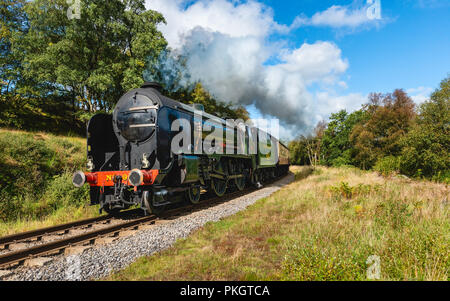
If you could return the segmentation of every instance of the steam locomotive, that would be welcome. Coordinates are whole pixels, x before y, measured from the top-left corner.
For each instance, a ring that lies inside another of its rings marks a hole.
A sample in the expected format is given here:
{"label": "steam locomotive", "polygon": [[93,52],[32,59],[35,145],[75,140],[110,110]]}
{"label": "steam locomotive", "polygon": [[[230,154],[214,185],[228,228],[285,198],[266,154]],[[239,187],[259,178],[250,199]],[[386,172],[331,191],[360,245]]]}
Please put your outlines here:
{"label": "steam locomotive", "polygon": [[[264,181],[287,174],[289,167],[289,152],[286,146],[269,134],[251,125],[240,124],[236,126],[228,121],[202,111],[201,106],[187,105],[161,95],[161,86],[155,83],[145,83],[142,87],[128,92],[121,97],[112,114],[98,114],[92,117],[87,126],[87,172],[77,171],[73,177],[73,183],[77,188],[89,183],[91,204],[100,204],[100,211],[104,210],[109,213],[115,213],[133,206],[139,206],[149,213],[159,214],[171,204],[186,201],[194,204],[199,202],[202,191],[219,197],[224,195],[227,190],[243,190],[247,184],[260,186]],[[179,139],[180,134],[185,131],[185,139]],[[178,127],[173,125],[178,121]]]}

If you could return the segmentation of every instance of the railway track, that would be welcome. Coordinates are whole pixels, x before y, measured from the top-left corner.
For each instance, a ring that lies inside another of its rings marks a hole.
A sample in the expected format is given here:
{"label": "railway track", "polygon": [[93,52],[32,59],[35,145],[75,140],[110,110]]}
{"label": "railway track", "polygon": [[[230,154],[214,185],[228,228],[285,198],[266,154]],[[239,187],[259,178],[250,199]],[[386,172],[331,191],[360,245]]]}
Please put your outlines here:
{"label": "railway track", "polygon": [[83,227],[92,227],[94,224],[105,221],[107,224],[112,217],[106,216],[98,217],[82,220],[50,227],[39,229],[11,235],[0,237],[0,249],[4,250],[8,250],[11,245],[20,243],[28,241],[41,241],[43,236],[52,234],[61,233],[68,234],[71,230],[76,229]]}
{"label": "railway track", "polygon": [[[27,260],[38,257],[57,255],[61,254],[69,248],[79,246],[93,245],[100,239],[107,237],[117,237],[122,232],[132,230],[139,230],[140,227],[154,224],[162,220],[172,219],[211,207],[257,190],[255,187],[249,187],[241,191],[237,191],[229,193],[222,197],[214,197],[205,199],[198,204],[179,207],[168,210],[158,217],[154,215],[133,217],[133,213],[143,210],[138,209],[125,211],[121,217],[103,216],[51,227],[11,235],[0,238],[0,248],[3,252],[0,256],[0,269],[11,268],[15,268],[21,265]],[[31,245],[18,250],[9,250],[15,244],[27,242]],[[42,242],[46,236],[55,236],[56,233],[64,237],[62,238],[57,238],[48,242]],[[84,229],[83,233],[76,235],[69,235],[71,230]],[[132,218],[126,221],[120,220],[124,215]],[[100,229],[93,229],[98,224],[104,224]],[[270,185],[273,181],[266,183]]]}

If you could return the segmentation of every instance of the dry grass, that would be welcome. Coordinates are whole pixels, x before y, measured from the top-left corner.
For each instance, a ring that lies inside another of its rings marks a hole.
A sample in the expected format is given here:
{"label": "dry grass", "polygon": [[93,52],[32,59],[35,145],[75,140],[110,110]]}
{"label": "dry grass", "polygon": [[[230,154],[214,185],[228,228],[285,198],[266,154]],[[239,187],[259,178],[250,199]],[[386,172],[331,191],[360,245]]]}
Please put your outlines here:
{"label": "dry grass", "polygon": [[113,280],[365,280],[368,267],[367,260],[370,255],[380,256],[381,280],[448,280],[450,264],[449,237],[450,230],[449,207],[445,201],[449,196],[448,185],[422,181],[418,182],[394,178],[383,178],[372,172],[366,172],[352,168],[320,168],[307,178],[303,177],[304,169],[292,166],[292,171],[299,175],[298,180],[240,213],[216,223],[210,223],[186,239],[180,240],[170,249],[160,254],[142,258],[124,270],[107,278]]}

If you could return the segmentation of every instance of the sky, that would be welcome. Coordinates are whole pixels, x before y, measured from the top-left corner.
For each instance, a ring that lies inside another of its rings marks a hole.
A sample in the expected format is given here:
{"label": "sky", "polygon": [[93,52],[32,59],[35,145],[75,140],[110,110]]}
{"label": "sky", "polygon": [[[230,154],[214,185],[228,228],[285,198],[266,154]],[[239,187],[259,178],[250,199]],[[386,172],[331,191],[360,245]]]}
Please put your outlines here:
{"label": "sky", "polygon": [[345,1],[289,0],[189,0],[146,0],[146,7],[162,13],[168,23],[159,26],[174,52],[188,57],[187,66],[192,79],[201,81],[212,94],[220,99],[243,105],[249,110],[251,118],[277,118],[281,124],[278,136],[285,140],[295,139],[298,135],[309,133],[320,120],[329,118],[330,114],[345,109],[350,112],[360,108],[371,92],[389,93],[398,88],[404,89],[417,104],[426,100],[444,78],[450,74],[450,0],[363,0]]}

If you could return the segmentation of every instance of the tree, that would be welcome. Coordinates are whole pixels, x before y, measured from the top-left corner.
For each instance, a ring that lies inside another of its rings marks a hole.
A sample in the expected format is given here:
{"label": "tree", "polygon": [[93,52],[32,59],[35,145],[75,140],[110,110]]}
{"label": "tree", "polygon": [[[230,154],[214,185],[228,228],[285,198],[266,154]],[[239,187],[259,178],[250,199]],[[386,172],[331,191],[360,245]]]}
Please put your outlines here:
{"label": "tree", "polygon": [[332,114],[326,130],[325,130],[322,141],[322,148],[323,164],[330,166],[337,166],[354,164],[353,159],[355,151],[350,141],[350,135],[355,125],[365,120],[367,114],[362,109],[349,114],[344,110],[342,110],[337,113]]}
{"label": "tree", "polygon": [[143,83],[142,73],[149,65],[154,64],[160,52],[167,46],[167,42],[157,29],[157,25],[165,21],[160,13],[145,9],[144,0],[81,0],[81,12],[80,19],[69,19],[66,14],[68,7],[65,0],[36,0],[27,3],[24,7],[30,23],[28,32],[16,48],[25,53],[24,64],[24,75],[37,81],[48,83],[57,93],[70,95],[91,112],[98,110],[110,110],[125,91],[138,87]]}
{"label": "tree", "polygon": [[322,139],[327,125],[325,121],[320,121],[314,130],[314,133],[305,139],[306,143],[306,149],[310,163],[314,168],[319,164],[321,151]]}
{"label": "tree", "polygon": [[411,98],[402,90],[396,90],[391,94],[371,94],[369,103],[363,108],[368,115],[367,120],[358,124],[354,127],[350,136],[350,140],[354,145],[356,151],[355,160],[364,170],[373,167],[377,160],[386,156],[397,156],[400,154],[402,147],[400,142],[402,137],[404,137],[412,126],[416,114],[414,110],[415,106]]}
{"label": "tree", "polygon": [[22,78],[20,77],[21,61],[21,53],[13,53],[13,46],[14,40],[17,40],[27,29],[27,23],[26,16],[23,9],[25,2],[24,0],[2,0],[0,4],[0,81],[1,86],[0,93],[3,94],[8,94],[11,92],[15,92],[18,81]]}
{"label": "tree", "polygon": [[291,164],[298,165],[308,165],[312,164],[310,163],[307,151],[306,144],[306,137],[301,136],[301,137],[297,139],[290,142],[288,146],[290,151],[290,158]]}
{"label": "tree", "polygon": [[450,76],[441,82],[440,87],[431,95],[430,100],[422,104],[419,109],[419,113],[416,124],[410,132],[406,135],[402,141],[403,148],[401,153],[400,162],[400,168],[402,173],[412,176],[419,175],[423,175],[427,177],[436,177],[440,180],[450,176]]}

